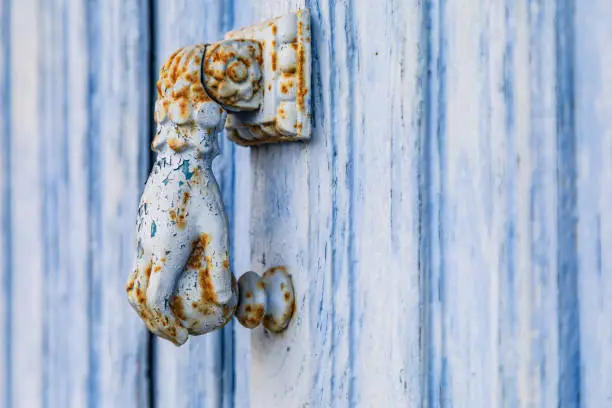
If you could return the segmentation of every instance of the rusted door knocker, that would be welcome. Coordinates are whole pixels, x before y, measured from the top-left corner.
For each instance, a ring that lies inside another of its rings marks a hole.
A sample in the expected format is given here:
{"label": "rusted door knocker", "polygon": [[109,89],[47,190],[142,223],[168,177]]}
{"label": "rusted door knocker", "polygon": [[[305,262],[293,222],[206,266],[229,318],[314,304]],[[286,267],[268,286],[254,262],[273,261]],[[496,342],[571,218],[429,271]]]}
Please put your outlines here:
{"label": "rusted door knocker", "polygon": [[136,261],[126,286],[129,302],[153,333],[181,346],[190,335],[204,334],[224,326],[234,314],[245,327],[253,328],[262,323],[269,331],[280,332],[287,327],[295,309],[294,292],[291,277],[284,267],[268,269],[261,277],[250,270],[236,282],[230,267],[227,217],[217,182],[212,172],[212,161],[219,154],[218,135],[225,123],[229,139],[246,146],[266,143],[309,140],[310,133],[310,16],[306,9],[256,25],[228,33],[225,40],[213,44],[188,46],[173,53],[161,69],[157,89],[158,98],[155,107],[156,134],[151,146],[157,156],[140,201],[137,222]]}

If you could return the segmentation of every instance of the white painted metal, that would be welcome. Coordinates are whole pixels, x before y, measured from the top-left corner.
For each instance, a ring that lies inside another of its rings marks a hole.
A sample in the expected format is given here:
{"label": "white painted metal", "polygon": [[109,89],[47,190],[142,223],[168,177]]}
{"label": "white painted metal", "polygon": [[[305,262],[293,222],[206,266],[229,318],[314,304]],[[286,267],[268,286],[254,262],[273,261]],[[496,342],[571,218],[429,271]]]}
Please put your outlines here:
{"label": "white painted metal", "polygon": [[173,53],[162,67],[158,84],[158,99],[156,103],[156,134],[151,147],[158,153],[140,201],[137,225],[136,262],[127,284],[127,292],[130,303],[152,332],[180,346],[187,340],[189,334],[195,335],[207,333],[225,325],[233,315],[237,304],[236,282],[230,269],[228,227],[227,216],[217,182],[212,172],[212,161],[219,155],[218,134],[226,121],[225,111],[208,97],[200,80],[206,47],[202,44],[182,48]]}
{"label": "white painted metal", "polygon": [[255,145],[263,143],[285,141],[308,141],[311,133],[311,78],[310,74],[311,54],[310,13],[308,9],[303,9],[243,28],[231,31],[225,35],[229,39],[245,39],[256,40],[262,47],[263,86],[258,90],[262,97],[262,103],[257,111],[229,113],[226,127],[228,132],[228,137],[240,145]]}
{"label": "white painted metal", "polygon": [[[178,348],[166,341],[154,339],[153,372],[152,371],[155,406],[183,408],[197,406],[208,407],[233,407],[233,342],[234,322],[230,321],[222,330],[192,339],[182,347]],[[223,33],[229,29],[233,15],[232,3],[219,0],[183,0],[171,2],[155,1],[154,35],[156,60],[152,80],[156,80],[161,66],[176,49],[191,44],[199,44],[206,41],[214,42],[223,38]],[[221,136],[220,141],[221,154],[213,164],[213,172],[219,183],[223,200],[227,210],[231,238],[236,236],[234,222],[234,144]],[[236,256],[235,244],[230,240],[230,256]]]}

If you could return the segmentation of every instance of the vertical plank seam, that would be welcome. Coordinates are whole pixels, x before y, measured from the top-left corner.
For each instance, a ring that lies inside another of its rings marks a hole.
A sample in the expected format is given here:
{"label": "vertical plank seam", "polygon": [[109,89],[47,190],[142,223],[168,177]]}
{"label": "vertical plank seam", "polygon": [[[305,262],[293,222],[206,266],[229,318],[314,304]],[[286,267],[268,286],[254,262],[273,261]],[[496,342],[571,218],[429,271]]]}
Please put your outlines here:
{"label": "vertical plank seam", "polygon": [[[45,153],[50,151],[50,136],[54,129],[54,120],[50,117],[48,110],[52,109],[46,103],[51,92],[49,89],[52,85],[45,80],[50,76],[48,72],[53,70],[53,59],[46,54],[53,46],[54,35],[48,32],[50,24],[49,20],[53,20],[53,8],[54,2],[45,3],[39,0],[37,6],[41,14],[41,20],[39,24],[41,29],[38,33],[40,45],[39,54],[40,65],[38,67],[39,84],[41,85],[40,98],[36,101],[38,114],[42,116],[43,120],[46,124],[42,131],[43,133],[50,132],[42,137],[42,148],[39,152],[39,158],[44,173],[41,178],[39,188],[42,193],[43,201],[41,222],[42,240],[42,259],[43,267],[42,278],[44,282],[50,282],[50,276],[53,272],[52,253],[55,248],[51,249],[54,239],[52,221],[57,215],[54,211],[57,207],[53,195],[55,184],[53,177],[49,177],[51,161]],[[42,339],[42,385],[41,406],[45,408],[49,406],[49,374],[51,361],[49,354],[49,329],[52,316],[49,310],[52,304],[51,298],[53,289],[43,282]]]}
{"label": "vertical plank seam", "polygon": [[100,45],[98,40],[99,20],[99,5],[98,1],[87,2],[86,11],[87,41],[87,48],[89,55],[87,59],[88,71],[88,90],[87,109],[89,128],[86,147],[88,160],[86,164],[87,168],[88,236],[87,266],[88,280],[88,332],[89,345],[87,391],[87,405],[92,408],[96,408],[99,404],[98,390],[99,386],[99,363],[98,359],[99,343],[100,302],[99,295],[96,285],[96,276],[97,262],[96,251],[101,242],[100,231],[101,208],[100,207],[101,199],[98,188],[98,177],[100,173],[100,126],[98,116],[94,114],[99,106],[97,99],[99,92]]}
{"label": "vertical plank seam", "polygon": [[2,283],[5,291],[3,298],[5,314],[4,334],[6,343],[3,352],[3,356],[5,379],[5,395],[3,399],[7,408],[12,407],[12,347],[10,333],[12,333],[12,275],[13,271],[12,250],[12,226],[11,167],[10,163],[11,157],[11,122],[12,114],[11,97],[12,89],[10,79],[12,69],[11,50],[11,0],[4,0],[1,5],[2,9],[2,23],[0,28],[3,32],[2,37],[4,41],[1,45],[5,61],[5,68],[2,79],[2,97],[5,102],[2,141],[3,148],[1,153],[3,157],[2,163],[4,164],[2,171],[4,204],[2,218],[3,231],[4,271],[4,278]]}
{"label": "vertical plank seam", "polygon": [[355,168],[357,157],[355,150],[356,137],[354,124],[357,112],[355,101],[355,88],[356,74],[359,68],[359,51],[357,34],[355,30],[356,23],[353,2],[349,0],[346,6],[346,34],[347,54],[349,58],[347,70],[348,74],[347,96],[350,106],[348,110],[347,131],[347,155],[349,162],[346,170],[349,194],[348,229],[348,251],[349,269],[348,284],[350,297],[349,316],[349,329],[350,337],[348,352],[349,369],[350,375],[348,388],[349,392],[349,406],[355,407],[358,403],[356,371],[355,367],[359,338],[357,319],[357,266],[359,257],[356,251],[355,216],[359,191],[354,188],[357,184]]}
{"label": "vertical plank seam", "polygon": [[[155,0],[145,0],[148,13],[146,24],[147,25],[143,31],[147,33],[149,46],[147,58],[148,81],[150,85],[150,90],[146,108],[147,123],[144,130],[149,136],[149,143],[153,140],[156,130],[154,115],[155,103],[157,96],[157,90],[156,83],[157,79],[156,66],[156,54],[157,44],[156,27],[157,9]],[[146,350],[145,386],[148,399],[147,403],[149,408],[155,408],[157,405],[156,397],[157,393],[156,372],[157,368],[155,354],[156,356],[156,341],[153,334],[147,331]],[[155,152],[146,145],[142,150],[143,162],[140,167],[144,174],[139,175],[139,180],[146,180],[147,176],[151,170],[155,159]]]}
{"label": "vertical plank seam", "polygon": [[421,353],[421,406],[429,406],[433,402],[428,392],[431,388],[431,363],[430,348],[432,344],[431,337],[430,305],[431,250],[431,233],[430,229],[431,217],[431,201],[430,196],[431,176],[429,151],[431,147],[430,137],[431,131],[431,112],[432,72],[430,68],[432,63],[431,2],[423,2],[421,12],[421,22],[419,43],[422,44],[419,55],[419,77],[424,79],[421,83],[421,91],[422,99],[420,108],[423,121],[419,126],[419,138],[418,142],[420,150],[419,155],[418,176],[418,250],[419,289],[423,307],[421,308],[419,342]]}
{"label": "vertical plank seam", "polygon": [[558,244],[557,248],[558,280],[558,307],[561,312],[558,317],[559,343],[559,368],[560,376],[558,385],[559,407],[579,407],[581,403],[581,375],[580,324],[578,292],[577,213],[577,168],[574,95],[575,80],[574,73],[575,9],[574,0],[558,0],[556,4],[555,34],[556,68],[557,162],[557,224]]}

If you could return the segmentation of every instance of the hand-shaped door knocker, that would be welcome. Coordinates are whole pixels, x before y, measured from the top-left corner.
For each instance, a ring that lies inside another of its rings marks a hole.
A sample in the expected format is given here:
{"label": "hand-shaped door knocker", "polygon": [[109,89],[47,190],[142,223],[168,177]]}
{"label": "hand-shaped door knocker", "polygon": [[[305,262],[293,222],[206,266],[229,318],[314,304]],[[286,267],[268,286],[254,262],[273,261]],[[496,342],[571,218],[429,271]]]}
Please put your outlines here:
{"label": "hand-shaped door knocker", "polygon": [[229,33],[225,40],[214,44],[184,47],[172,54],[162,68],[157,86],[158,99],[155,106],[156,134],[151,146],[157,156],[143,193],[138,210],[135,266],[126,286],[129,302],[152,332],[181,346],[190,335],[199,335],[223,327],[234,314],[245,327],[254,328],[262,322],[269,331],[280,332],[286,328],[294,311],[294,293],[291,277],[284,267],[272,267],[261,276],[249,271],[236,282],[231,270],[228,240],[228,222],[218,185],[212,171],[212,161],[219,154],[218,135],[225,124],[229,138],[242,146],[274,142],[307,140],[310,136],[310,23],[308,10],[296,12],[261,24]]}

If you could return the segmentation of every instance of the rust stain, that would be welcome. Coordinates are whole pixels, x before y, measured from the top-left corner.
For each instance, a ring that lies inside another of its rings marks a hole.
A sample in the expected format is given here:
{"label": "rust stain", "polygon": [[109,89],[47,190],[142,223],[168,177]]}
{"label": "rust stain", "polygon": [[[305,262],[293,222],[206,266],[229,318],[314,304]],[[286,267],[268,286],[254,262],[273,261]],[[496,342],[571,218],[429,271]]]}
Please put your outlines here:
{"label": "rust stain", "polygon": [[147,278],[148,280],[150,277],[152,268],[152,264],[150,262],[145,269],[145,275]]}
{"label": "rust stain", "polygon": [[186,318],[183,301],[182,297],[177,295],[170,298],[169,304],[171,309],[173,313],[178,319],[182,320],[186,320]]}
{"label": "rust stain", "polygon": [[194,269],[199,269],[203,267],[202,261],[204,258],[205,251],[211,240],[208,234],[202,233],[192,244],[192,252],[188,258],[187,267]]}
{"label": "rust stain", "polygon": [[173,151],[180,152],[184,151],[185,149],[188,145],[186,142],[174,137],[168,139],[168,145]]}
{"label": "rust stain", "polygon": [[305,86],[306,81],[304,77],[305,73],[304,74],[305,54],[304,47],[301,43],[298,48],[297,57],[297,86],[298,90],[297,95],[297,106],[300,110],[304,111],[304,101],[306,94],[308,90]]}
{"label": "rust stain", "polygon": [[180,230],[184,230],[186,227],[185,216],[184,212],[180,212],[178,215],[177,226]]}
{"label": "rust stain", "polygon": [[272,65],[272,70],[275,71],[276,71],[277,59],[277,54],[275,50],[273,50],[270,52],[270,56]]}
{"label": "rust stain", "polygon": [[[169,105],[173,103],[177,104],[177,113],[180,118],[182,124],[186,121],[190,123],[194,121],[191,117],[191,107],[195,111],[198,105],[211,100],[206,94],[200,80],[200,75],[202,56],[204,49],[204,45],[196,45],[176,50],[168,59],[160,71],[159,80],[156,85],[158,99],[166,112]],[[175,144],[176,149],[181,147]]]}
{"label": "rust stain", "polygon": [[190,198],[190,193],[188,192],[184,192],[183,196],[182,201],[183,204],[187,204]]}
{"label": "rust stain", "polygon": [[145,304],[146,302],[146,293],[143,291],[138,287],[135,289],[135,293],[137,301],[140,304]]}
{"label": "rust stain", "polygon": [[223,262],[223,268],[225,269],[229,269],[229,260],[227,259],[226,258]]}
{"label": "rust stain", "polygon": [[161,271],[162,267],[160,265],[156,265],[153,269],[154,272],[157,273]]}

